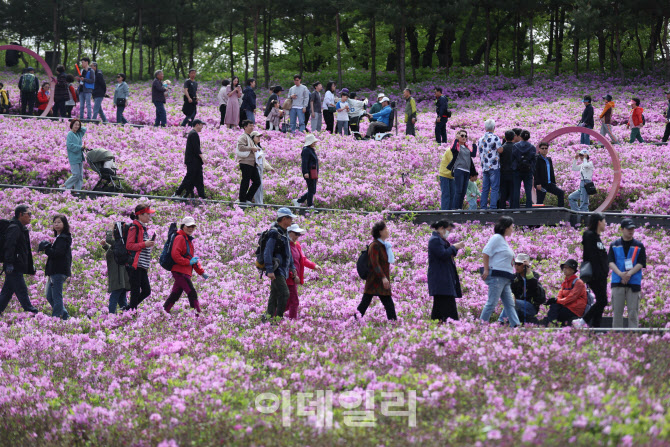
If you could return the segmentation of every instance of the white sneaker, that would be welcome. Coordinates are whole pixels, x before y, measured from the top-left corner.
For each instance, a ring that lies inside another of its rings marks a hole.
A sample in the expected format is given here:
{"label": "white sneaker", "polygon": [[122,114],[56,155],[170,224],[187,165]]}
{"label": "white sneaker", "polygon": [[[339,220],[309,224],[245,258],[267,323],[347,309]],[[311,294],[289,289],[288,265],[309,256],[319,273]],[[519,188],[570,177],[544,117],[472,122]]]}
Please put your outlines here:
{"label": "white sneaker", "polygon": [[293,206],[298,207],[300,207],[301,206],[297,199],[292,199],[292,202]]}
{"label": "white sneaker", "polygon": [[572,321],[572,326],[578,328],[588,328],[588,324],[582,319],[584,318],[579,318],[577,319]]}

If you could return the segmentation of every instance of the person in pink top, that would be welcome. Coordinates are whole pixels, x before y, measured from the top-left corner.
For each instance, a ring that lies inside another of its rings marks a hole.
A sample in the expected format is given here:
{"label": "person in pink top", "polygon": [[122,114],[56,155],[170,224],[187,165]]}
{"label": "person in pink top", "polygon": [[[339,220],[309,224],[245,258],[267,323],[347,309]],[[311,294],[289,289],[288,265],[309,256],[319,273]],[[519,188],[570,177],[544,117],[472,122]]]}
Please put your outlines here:
{"label": "person in pink top", "polygon": [[298,284],[304,284],[304,273],[305,267],[313,270],[322,271],[321,267],[308,259],[304,254],[298,239],[302,235],[307,231],[301,228],[297,224],[293,224],[287,228],[290,241],[290,247],[298,278],[292,276],[286,280],[289,290],[288,311],[290,319],[297,319],[298,308],[299,304],[298,293]]}

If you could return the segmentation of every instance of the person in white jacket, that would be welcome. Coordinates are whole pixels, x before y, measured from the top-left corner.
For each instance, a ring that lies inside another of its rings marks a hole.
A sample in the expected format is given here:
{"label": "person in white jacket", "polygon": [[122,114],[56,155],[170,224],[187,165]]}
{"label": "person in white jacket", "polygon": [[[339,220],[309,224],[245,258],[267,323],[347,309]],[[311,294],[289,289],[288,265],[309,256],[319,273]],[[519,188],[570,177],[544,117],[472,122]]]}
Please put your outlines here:
{"label": "person in white jacket", "polygon": [[217,99],[219,104],[219,108],[221,116],[220,123],[217,128],[224,125],[225,118],[227,105],[228,102],[227,87],[230,83],[230,80],[224,79],[221,84],[222,86],[219,91],[217,95]]}
{"label": "person in white jacket", "polygon": [[570,194],[568,198],[572,211],[578,211],[589,212],[589,196],[584,186],[586,182],[592,181],[594,168],[593,164],[590,160],[588,149],[582,149],[576,155],[571,170],[580,173],[580,186],[578,190]]}
{"label": "person in white jacket", "polygon": [[258,149],[255,153],[256,163],[256,167],[258,171],[260,179],[260,186],[254,196],[254,203],[259,204],[263,204],[264,192],[264,187],[263,174],[265,170],[272,172],[276,171],[267,161],[262,147],[260,141],[262,134],[257,131],[253,131],[250,135],[255,145]]}

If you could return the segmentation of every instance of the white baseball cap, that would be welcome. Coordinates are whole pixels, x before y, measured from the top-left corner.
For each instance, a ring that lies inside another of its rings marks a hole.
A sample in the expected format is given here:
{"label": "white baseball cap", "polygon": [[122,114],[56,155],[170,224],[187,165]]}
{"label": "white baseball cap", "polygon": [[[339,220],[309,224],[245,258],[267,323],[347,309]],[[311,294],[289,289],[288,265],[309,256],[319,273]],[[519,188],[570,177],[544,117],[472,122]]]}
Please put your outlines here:
{"label": "white baseball cap", "polygon": [[287,232],[293,232],[299,234],[303,234],[307,231],[304,229],[300,228],[298,224],[295,223],[293,224],[287,228]]}
{"label": "white baseball cap", "polygon": [[515,260],[516,263],[522,263],[528,265],[530,264],[530,256],[526,254],[520,253],[516,255]]}
{"label": "white baseball cap", "polygon": [[289,208],[283,207],[277,211],[277,218],[286,217],[290,217],[294,218],[297,217],[297,216],[293,214]]}
{"label": "white baseball cap", "polygon": [[381,102],[390,102],[390,99],[388,97],[384,96],[381,100]]}
{"label": "white baseball cap", "polygon": [[380,98],[384,98],[385,96],[385,94],[383,93],[379,93],[378,95],[378,99]]}
{"label": "white baseball cap", "polygon": [[588,149],[583,149],[579,151],[579,154],[582,155],[589,155],[589,153]]}
{"label": "white baseball cap", "polygon": [[189,216],[186,216],[182,219],[181,224],[182,225],[187,226],[187,227],[196,225],[196,223],[193,217]]}

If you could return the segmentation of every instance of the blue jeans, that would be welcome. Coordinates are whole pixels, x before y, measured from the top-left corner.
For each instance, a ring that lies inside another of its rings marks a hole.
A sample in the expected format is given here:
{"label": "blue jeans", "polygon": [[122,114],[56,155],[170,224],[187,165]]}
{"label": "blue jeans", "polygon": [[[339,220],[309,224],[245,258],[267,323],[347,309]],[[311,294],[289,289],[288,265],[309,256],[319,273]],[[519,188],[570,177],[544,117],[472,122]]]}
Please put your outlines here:
{"label": "blue jeans", "polygon": [[532,172],[522,173],[515,171],[514,174],[514,187],[512,195],[512,203],[511,208],[516,209],[520,208],[520,191],[521,183],[523,180],[524,186],[526,200],[525,205],[526,208],[532,208],[532,201],[533,177]]}
{"label": "blue jeans", "polygon": [[98,115],[99,114],[103,122],[106,123],[107,119],[102,108],[102,102],[104,98],[105,97],[97,97],[92,99],[94,99],[93,115],[92,119],[97,119]]}
{"label": "blue jeans", "polygon": [[491,314],[493,313],[499,299],[502,301],[505,313],[509,321],[510,327],[521,325],[515,308],[515,301],[510,288],[511,280],[501,277],[494,277],[489,275],[485,281],[488,286],[488,300],[483,309],[480,318],[483,322],[489,322]]}
{"label": "blue jeans", "polygon": [[305,115],[301,108],[291,108],[289,113],[290,123],[290,131],[291,133],[295,132],[296,126],[296,121],[299,120],[300,125],[299,130],[304,133],[305,129]]}
{"label": "blue jeans", "polygon": [[[590,145],[590,138],[589,134],[583,133],[582,132],[580,142],[581,144]],[[589,129],[593,129],[593,127],[587,126],[583,126]]]}
{"label": "blue jeans", "polygon": [[575,191],[568,196],[568,198],[571,210],[578,211],[589,212],[589,197],[584,187],[585,181],[583,178],[580,182],[580,186],[579,190]]}
{"label": "blue jeans", "polygon": [[63,285],[67,277],[63,274],[56,274],[49,276],[46,289],[46,299],[52,307],[52,317],[61,318],[66,321],[69,317],[67,310],[65,310],[63,302]]}
{"label": "blue jeans", "polygon": [[349,121],[339,121],[338,119],[336,126],[336,134],[338,134],[348,136],[349,134]]}
{"label": "blue jeans", "polygon": [[[516,300],[515,305],[516,310],[517,314],[521,321],[525,321],[531,317],[536,317],[537,311],[534,305],[528,301],[522,300]],[[506,317],[505,309],[503,309],[498,321],[503,322]]]}
{"label": "blue jeans", "polygon": [[165,127],[166,125],[167,115],[166,116],[165,103],[161,102],[154,101],[153,103],[156,109],[156,116],[154,126],[159,126]]}
{"label": "blue jeans", "polygon": [[481,209],[489,209],[489,190],[490,192],[490,209],[497,209],[499,195],[500,181],[500,169],[491,169],[482,172],[483,178],[483,182],[481,200]]}
{"label": "blue jeans", "polygon": [[127,291],[124,289],[118,289],[111,292],[109,299],[109,313],[116,314],[117,303],[120,309],[122,309],[127,306]]}
{"label": "blue jeans", "polygon": [[250,110],[244,110],[244,111],[246,115],[246,119],[250,121],[255,124],[256,120],[255,121],[255,116],[254,111]]}
{"label": "blue jeans", "polygon": [[476,210],[478,209],[477,202],[477,198],[475,197],[471,198],[469,198],[468,201],[469,209],[472,210]]}
{"label": "blue jeans", "polygon": [[116,111],[116,122],[124,124],[128,123],[128,121],[124,118],[123,114],[125,109],[125,106],[117,106]]}
{"label": "blue jeans", "polygon": [[64,185],[64,189],[70,189],[81,190],[83,186],[83,161],[82,163],[70,164],[72,176],[67,179]]}
{"label": "blue jeans", "polygon": [[453,195],[453,201],[451,207],[452,210],[458,210],[463,209],[464,201],[470,176],[470,172],[463,171],[458,169],[454,171],[455,191]]}
{"label": "blue jeans", "polygon": [[86,105],[88,111],[87,115],[87,119],[91,119],[92,111],[91,106],[91,102],[92,92],[81,92],[79,95],[80,102],[80,106],[79,115],[80,119],[83,119],[84,115],[84,109]]}
{"label": "blue jeans", "polygon": [[450,179],[442,176],[439,176],[441,192],[441,199],[440,210],[451,210],[452,208],[453,198],[455,194],[455,183],[454,179]]}
{"label": "blue jeans", "polygon": [[32,305],[28,295],[28,291],[23,274],[15,272],[11,273],[5,272],[5,281],[0,292],[0,314],[4,311],[13,295],[16,294],[20,304],[25,311],[30,311],[37,312]]}

